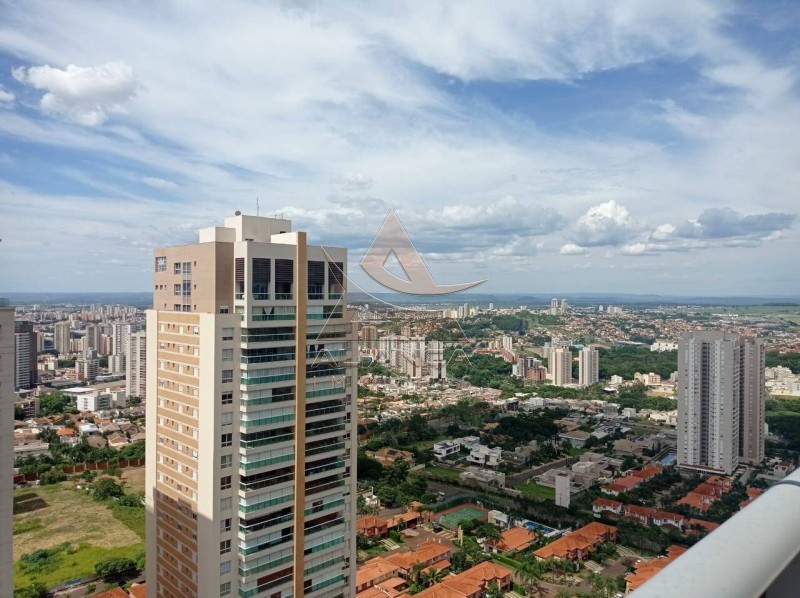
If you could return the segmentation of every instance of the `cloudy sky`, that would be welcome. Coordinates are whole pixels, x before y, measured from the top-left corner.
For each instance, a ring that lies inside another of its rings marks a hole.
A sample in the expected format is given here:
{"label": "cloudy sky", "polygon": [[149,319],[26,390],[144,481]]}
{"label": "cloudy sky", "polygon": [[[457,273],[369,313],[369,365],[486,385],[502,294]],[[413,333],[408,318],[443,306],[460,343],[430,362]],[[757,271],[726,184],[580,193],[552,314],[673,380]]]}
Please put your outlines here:
{"label": "cloudy sky", "polygon": [[800,201],[800,4],[793,2],[657,1],[569,1],[349,2],[28,1],[0,1],[0,291],[145,291],[150,288],[153,247],[194,241],[198,227],[216,225],[235,210],[273,214],[291,218],[317,242],[350,248],[352,280],[373,291],[357,264],[389,210],[394,208],[440,284],[487,278],[483,291],[602,292],[800,295],[797,260]]}

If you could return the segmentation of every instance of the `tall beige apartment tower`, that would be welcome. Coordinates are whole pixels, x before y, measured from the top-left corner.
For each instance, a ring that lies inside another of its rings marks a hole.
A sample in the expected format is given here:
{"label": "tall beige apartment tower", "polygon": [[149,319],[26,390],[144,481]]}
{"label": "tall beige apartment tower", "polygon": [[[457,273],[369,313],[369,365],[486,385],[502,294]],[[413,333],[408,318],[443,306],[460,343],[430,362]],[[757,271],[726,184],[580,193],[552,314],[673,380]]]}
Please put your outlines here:
{"label": "tall beige apartment tower", "polygon": [[696,331],[684,335],[679,341],[677,398],[678,402],[678,466],[731,475],[741,460],[755,463],[762,460],[764,455],[764,405],[766,394],[764,371],[765,352],[762,341],[716,331]]}
{"label": "tall beige apartment tower", "polygon": [[345,298],[346,249],[308,246],[305,232],[292,232],[289,220],[236,215],[225,219],[224,226],[201,230],[197,244],[155,250],[154,309],[147,313],[147,581],[149,597],[349,597],[355,594],[355,422],[356,336]]}
{"label": "tall beige apartment tower", "polygon": [[0,299],[0,596],[13,596],[13,568],[12,545],[13,506],[13,447],[15,347],[15,334],[14,307],[9,307],[7,299]]}
{"label": "tall beige apartment tower", "polygon": [[572,353],[568,347],[560,347],[551,351],[549,360],[550,370],[553,385],[559,386],[563,386],[572,382]]}
{"label": "tall beige apartment tower", "polygon": [[126,352],[126,371],[127,393],[128,397],[136,397],[144,400],[146,396],[146,332],[142,331],[130,334],[128,341],[129,346]]}
{"label": "tall beige apartment tower", "polygon": [[583,347],[579,353],[579,386],[589,386],[599,382],[599,353],[597,349],[590,347]]}

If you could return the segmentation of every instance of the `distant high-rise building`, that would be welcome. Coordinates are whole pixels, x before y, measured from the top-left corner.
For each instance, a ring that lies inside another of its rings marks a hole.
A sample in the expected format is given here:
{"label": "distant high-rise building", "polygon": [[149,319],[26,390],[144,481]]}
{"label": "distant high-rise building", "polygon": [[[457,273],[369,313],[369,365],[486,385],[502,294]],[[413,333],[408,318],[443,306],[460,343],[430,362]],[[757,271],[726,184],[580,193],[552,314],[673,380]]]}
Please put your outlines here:
{"label": "distant high-rise building", "polygon": [[364,325],[361,329],[361,340],[365,343],[375,343],[378,339],[378,330],[377,326],[373,325]]}
{"label": "distant high-rise building", "polygon": [[123,322],[112,323],[112,336],[113,342],[111,355],[125,354],[127,352],[129,345],[129,338],[132,331],[131,323]]}
{"label": "distant high-rise building", "polygon": [[127,352],[126,371],[127,393],[129,397],[137,397],[143,400],[146,399],[146,332],[142,331],[131,334],[129,340],[130,345]]}
{"label": "distant high-rise building", "polygon": [[549,313],[551,315],[558,315],[558,311],[559,307],[558,299],[555,297],[551,298]]}
{"label": "distant high-rise building", "polygon": [[490,302],[488,307],[489,311],[493,311],[494,309],[494,303],[492,302]]}
{"label": "distant high-rise building", "polygon": [[561,301],[559,313],[563,315],[567,313],[569,309],[569,305],[568,300],[567,298],[563,298]]}
{"label": "distant high-rise building", "polygon": [[85,337],[84,349],[93,349],[100,352],[101,348],[101,341],[100,343],[101,335],[100,329],[97,325],[91,324],[86,326],[85,331]]}
{"label": "distant high-rise building", "polygon": [[466,318],[470,316],[470,307],[468,303],[466,303],[458,307],[457,312],[457,318],[460,319]]}
{"label": "distant high-rise building", "polygon": [[557,386],[563,386],[571,383],[572,379],[572,353],[568,347],[559,347],[551,351],[549,360],[552,383]]}
{"label": "distant high-rise building", "polygon": [[14,385],[15,389],[30,389],[36,386],[38,380],[37,349],[37,334],[34,330],[33,324],[29,322],[17,322],[15,325],[15,370]]}
{"label": "distant high-rise building", "polygon": [[61,354],[65,354],[71,352],[71,327],[69,321],[63,321],[55,323],[54,327],[54,348]]}
{"label": "distant high-rise building", "polygon": [[764,456],[764,402],[766,395],[764,376],[764,349],[762,341],[716,331],[696,331],[684,335],[679,341],[677,389],[678,409],[678,465],[718,473],[731,474],[738,467],[739,459],[758,463]]}
{"label": "distant high-rise building", "polygon": [[351,312],[346,309],[346,249],[307,245],[305,232],[292,232],[289,220],[236,215],[225,219],[224,226],[201,230],[198,244],[156,249],[154,309],[147,312],[147,463],[146,498],[148,594],[153,596],[326,597],[355,595],[356,543],[356,334]]}
{"label": "distant high-rise building", "polygon": [[90,349],[85,351],[83,356],[76,360],[75,366],[77,379],[85,381],[95,381],[99,373],[99,361],[96,350]]}
{"label": "distant high-rise building", "polygon": [[127,361],[128,361],[127,349],[125,353],[119,353],[108,356],[108,367],[111,374],[118,375],[126,374],[127,370]]}
{"label": "distant high-rise building", "polygon": [[512,336],[510,336],[506,335],[502,337],[502,348],[509,351],[513,351],[513,342],[514,340]]}
{"label": "distant high-rise building", "polygon": [[590,347],[583,347],[579,353],[579,385],[584,386],[589,386],[599,381],[599,353],[597,349]]}
{"label": "distant high-rise building", "polygon": [[13,563],[12,536],[13,514],[14,408],[14,366],[15,344],[14,307],[8,307],[6,300],[0,300],[0,596],[9,597],[13,595]]}

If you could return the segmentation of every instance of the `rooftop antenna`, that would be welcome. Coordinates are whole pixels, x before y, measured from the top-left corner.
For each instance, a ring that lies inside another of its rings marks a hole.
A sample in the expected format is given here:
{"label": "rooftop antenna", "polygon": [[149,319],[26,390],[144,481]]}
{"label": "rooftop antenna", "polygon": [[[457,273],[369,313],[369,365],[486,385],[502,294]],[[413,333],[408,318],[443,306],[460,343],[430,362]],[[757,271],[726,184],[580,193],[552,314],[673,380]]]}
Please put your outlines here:
{"label": "rooftop antenna", "polygon": [[259,202],[259,198],[257,197],[256,201],[257,205],[257,216],[259,216],[260,212]]}

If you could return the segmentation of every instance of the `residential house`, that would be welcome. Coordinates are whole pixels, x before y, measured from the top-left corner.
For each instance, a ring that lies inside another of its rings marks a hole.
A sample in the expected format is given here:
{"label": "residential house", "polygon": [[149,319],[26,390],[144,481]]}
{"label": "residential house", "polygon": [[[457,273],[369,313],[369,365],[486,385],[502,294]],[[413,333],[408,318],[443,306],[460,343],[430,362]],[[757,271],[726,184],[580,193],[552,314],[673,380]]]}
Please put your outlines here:
{"label": "residential house", "polygon": [[534,552],[535,556],[543,560],[549,558],[557,558],[569,560],[586,560],[591,552],[597,549],[602,544],[616,539],[616,527],[607,525],[597,522],[593,522],[567,534]]}
{"label": "residential house", "polygon": [[381,582],[398,576],[400,569],[396,564],[382,557],[376,557],[368,561],[358,568],[356,575],[356,592],[359,594]]}
{"label": "residential house", "polygon": [[507,552],[523,550],[527,548],[536,541],[537,537],[533,532],[523,527],[513,527],[502,532],[500,538],[493,547],[495,552]]}
{"label": "residential house", "polygon": [[647,581],[663,569],[682,554],[688,549],[675,545],[668,547],[667,556],[663,556],[647,561],[636,561],[634,572],[626,574],[627,592],[632,592],[636,590],[640,587]]}
{"label": "residential house", "polygon": [[502,461],[502,449],[498,447],[493,449],[483,445],[479,445],[472,448],[467,458],[467,462],[484,467],[497,467]]}
{"label": "residential house", "polygon": [[397,574],[403,577],[408,576],[414,566],[419,564],[423,564],[425,568],[433,566],[442,569],[449,568],[450,564],[449,560],[452,555],[452,548],[431,540],[420,545],[414,550],[389,554],[383,557],[384,559],[397,567]]}
{"label": "residential house", "polygon": [[512,571],[490,561],[485,561],[457,575],[449,576],[439,583],[415,595],[415,598],[483,598],[489,589],[496,586],[504,593],[510,590],[512,585]]}
{"label": "residential house", "polygon": [[577,448],[583,448],[585,445],[587,440],[591,437],[590,433],[577,430],[561,433],[557,436],[563,441],[569,441],[572,447]]}
{"label": "residential house", "polygon": [[379,450],[373,454],[373,458],[384,466],[392,466],[397,461],[401,460],[413,465],[415,460],[412,452],[387,447]]}
{"label": "residential house", "polygon": [[375,516],[365,516],[357,520],[356,525],[357,533],[362,536],[384,538],[388,535],[388,522],[383,518]]}
{"label": "residential house", "polygon": [[435,443],[432,448],[434,457],[438,460],[444,459],[452,455],[459,453],[461,446],[459,442],[454,440],[444,441]]}
{"label": "residential house", "polygon": [[618,517],[621,515],[624,504],[618,501],[607,499],[601,497],[592,502],[592,509],[595,517]]}

